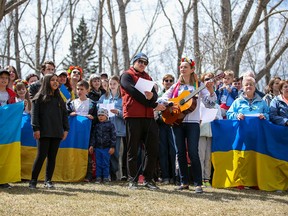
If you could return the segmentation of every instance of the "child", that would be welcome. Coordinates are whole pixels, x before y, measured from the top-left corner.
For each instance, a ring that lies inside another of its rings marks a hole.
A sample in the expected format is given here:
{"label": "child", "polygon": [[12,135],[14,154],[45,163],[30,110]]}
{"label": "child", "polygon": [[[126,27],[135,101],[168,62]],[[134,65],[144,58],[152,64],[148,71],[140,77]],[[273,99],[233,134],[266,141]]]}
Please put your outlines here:
{"label": "child", "polygon": [[[0,106],[3,106],[7,104],[11,104],[16,102],[15,98],[16,96],[15,92],[9,88],[8,87],[9,82],[10,78],[10,73],[5,69],[0,69]],[[5,184],[0,184],[0,188],[11,188],[11,186],[7,183],[3,183]]]}
{"label": "child", "polygon": [[[67,109],[70,116],[75,116],[77,115],[84,116],[91,120],[94,120],[94,116],[96,117],[97,110],[95,102],[86,96],[88,94],[89,90],[89,85],[87,81],[83,80],[80,80],[76,85],[76,92],[79,98],[75,99],[71,101],[71,100],[67,102]],[[92,168],[93,163],[92,156],[91,154],[88,154],[88,160],[87,173],[84,181],[88,182],[92,181],[93,177]]]}
{"label": "child", "polygon": [[32,177],[28,187],[31,189],[36,189],[37,181],[40,172],[45,159],[47,158],[46,174],[44,183],[46,188],[55,188],[51,180],[54,172],[57,153],[61,140],[65,140],[68,134],[69,127],[67,111],[63,100],[60,95],[59,88],[58,90],[59,84],[57,80],[57,76],[54,74],[48,74],[43,77],[43,82],[39,91],[35,96],[32,101],[31,120],[31,124],[34,132],[33,135],[36,140],[38,140],[38,149],[37,156],[34,162],[32,170]]}
{"label": "child", "polygon": [[238,95],[238,91],[237,88],[233,87],[232,84],[234,76],[234,72],[230,70],[226,70],[225,72],[224,70],[225,77],[224,75],[223,81],[218,87],[216,91],[217,99],[217,101],[221,108],[222,117],[225,119],[226,119],[226,113],[229,108]]}
{"label": "child", "polygon": [[70,116],[77,116],[75,115],[85,116],[91,120],[93,120],[96,115],[96,104],[90,99],[85,96],[88,94],[89,90],[89,85],[87,81],[83,80],[80,80],[76,85],[76,92],[79,98],[67,102],[67,106],[68,112]]}
{"label": "child", "polygon": [[16,93],[8,87],[9,82],[10,78],[10,73],[5,69],[0,69],[0,106],[3,106],[7,104],[11,104],[16,102]]}
{"label": "child", "polygon": [[94,101],[98,101],[102,94],[103,95],[105,92],[105,90],[101,88],[101,80],[100,75],[94,74],[92,74],[89,79],[90,91],[88,94],[88,98],[89,98]]}
{"label": "child", "polygon": [[96,161],[96,183],[101,183],[103,180],[104,184],[109,182],[110,164],[110,155],[114,154],[116,141],[116,133],[114,125],[108,119],[109,115],[108,114],[108,110],[104,108],[99,108],[98,113],[98,118],[99,122],[95,125],[91,134],[90,144],[89,151],[92,155],[93,151],[93,147],[95,149]]}
{"label": "child", "polygon": [[[209,122],[202,123],[201,121],[200,125],[200,129],[199,146],[198,148],[200,161],[201,165],[202,175],[202,187],[211,187],[210,181],[211,179],[211,154],[212,136],[211,123]],[[204,82],[205,80],[209,80],[214,78],[214,74],[209,72],[208,73],[204,73],[201,77],[201,81]],[[210,107],[218,110],[215,119],[222,119],[221,110],[219,105],[215,103],[214,107]],[[201,101],[201,106],[205,107],[204,106],[204,105]]]}
{"label": "child", "polygon": [[[119,169],[119,156],[121,140],[122,139],[124,140],[126,136],[126,128],[123,117],[122,106],[122,98],[120,92],[120,81],[118,76],[112,76],[109,80],[109,88],[108,88],[106,93],[99,98],[98,104],[113,104],[114,108],[110,110],[114,115],[109,118],[112,123],[114,124],[116,131],[116,140],[115,153],[110,157],[111,165],[110,173],[111,175],[111,180],[117,180],[117,176],[116,174]],[[126,172],[124,175],[127,176]]]}
{"label": "child", "polygon": [[16,102],[24,101],[24,107],[25,105],[24,112],[24,113],[29,114],[31,109],[31,102],[29,96],[28,89],[28,82],[26,80],[16,79],[13,85],[14,92],[15,92],[17,96],[16,98]]}

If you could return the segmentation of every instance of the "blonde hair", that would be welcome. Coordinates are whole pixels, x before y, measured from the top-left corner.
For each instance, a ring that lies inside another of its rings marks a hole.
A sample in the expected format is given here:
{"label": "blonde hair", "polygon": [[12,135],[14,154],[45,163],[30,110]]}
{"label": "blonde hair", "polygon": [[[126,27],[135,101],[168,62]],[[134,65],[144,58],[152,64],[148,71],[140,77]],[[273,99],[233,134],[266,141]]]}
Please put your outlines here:
{"label": "blonde hair", "polygon": [[225,70],[224,72],[225,76],[229,76],[232,77],[233,80],[234,76],[234,71],[230,70]]}

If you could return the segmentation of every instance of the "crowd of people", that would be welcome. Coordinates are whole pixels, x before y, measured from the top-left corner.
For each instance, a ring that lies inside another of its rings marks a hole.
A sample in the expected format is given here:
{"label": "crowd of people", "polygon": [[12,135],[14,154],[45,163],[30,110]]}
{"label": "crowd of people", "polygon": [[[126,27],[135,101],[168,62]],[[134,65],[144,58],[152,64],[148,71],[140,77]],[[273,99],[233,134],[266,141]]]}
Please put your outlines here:
{"label": "crowd of people", "polygon": [[[41,78],[35,74],[30,74],[24,79],[20,79],[14,66],[8,66],[0,70],[0,106],[24,101],[24,112],[31,115],[31,125],[33,129],[33,135],[37,142],[37,155],[33,164],[29,188],[33,189],[37,188],[38,177],[45,159],[47,158],[44,186],[48,188],[55,188],[52,181],[57,153],[61,140],[65,139],[69,131],[68,116],[84,116],[91,120],[92,124],[89,144],[86,176],[84,181],[108,184],[111,181],[128,181],[129,189],[137,189],[140,185],[152,190],[158,190],[159,183],[177,185],[177,190],[189,190],[192,184],[196,193],[202,193],[204,187],[211,187],[211,151],[212,135],[210,122],[202,123],[200,113],[201,107],[218,110],[215,119],[227,119],[242,120],[247,116],[253,116],[268,120],[277,125],[288,126],[288,80],[283,80],[279,77],[273,77],[265,89],[265,93],[260,92],[256,87],[255,74],[250,72],[244,73],[242,77],[234,77],[234,72],[230,70],[223,71],[223,78],[219,79],[214,73],[208,72],[204,73],[199,76],[195,73],[195,61],[186,57],[182,58],[179,68],[180,75],[177,79],[171,74],[164,74],[161,88],[155,84],[152,90],[141,92],[135,87],[137,82],[140,78],[151,81],[152,79],[146,70],[149,60],[148,56],[141,52],[133,57],[131,67],[122,73],[120,77],[114,75],[110,77],[105,73],[101,74],[91,74],[87,81],[83,78],[85,73],[80,66],[71,66],[66,70],[55,71],[55,64],[51,61],[46,61],[41,67]],[[167,119],[170,114],[176,115],[177,120],[168,123]],[[8,183],[0,184],[0,188],[8,188],[12,187]]]}

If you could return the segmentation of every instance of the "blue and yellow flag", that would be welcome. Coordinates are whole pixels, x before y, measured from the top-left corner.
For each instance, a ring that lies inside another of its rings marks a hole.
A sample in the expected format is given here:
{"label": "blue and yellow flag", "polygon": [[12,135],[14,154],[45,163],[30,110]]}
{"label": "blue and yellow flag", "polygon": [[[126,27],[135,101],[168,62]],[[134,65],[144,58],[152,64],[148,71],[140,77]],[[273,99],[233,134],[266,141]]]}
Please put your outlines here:
{"label": "blue and yellow flag", "polygon": [[0,184],[12,182],[16,182],[21,180],[20,169],[20,149],[21,119],[24,107],[24,102],[18,102],[20,103],[11,104],[3,106],[0,106]]}
{"label": "blue and yellow flag", "polygon": [[[91,121],[87,117],[79,116],[69,117],[70,130],[66,139],[66,140],[61,142],[56,159],[56,164],[52,181],[71,182],[75,182],[83,180],[86,174],[87,169],[89,140],[90,138]],[[30,179],[31,177],[32,168],[37,152],[37,144],[33,137],[33,133],[31,125],[29,116],[23,116],[22,127],[21,160],[22,169],[21,171],[22,179]],[[39,180],[45,180],[45,174],[46,164],[44,163],[41,171],[39,176]]]}
{"label": "blue and yellow flag", "polygon": [[213,187],[222,188],[241,186],[255,186],[262,190],[270,191],[281,190],[288,190],[288,127],[279,126],[265,120],[261,120],[256,117],[245,117],[245,120],[216,120],[211,123],[213,136],[212,139],[212,161],[214,168],[213,181],[212,183]]}

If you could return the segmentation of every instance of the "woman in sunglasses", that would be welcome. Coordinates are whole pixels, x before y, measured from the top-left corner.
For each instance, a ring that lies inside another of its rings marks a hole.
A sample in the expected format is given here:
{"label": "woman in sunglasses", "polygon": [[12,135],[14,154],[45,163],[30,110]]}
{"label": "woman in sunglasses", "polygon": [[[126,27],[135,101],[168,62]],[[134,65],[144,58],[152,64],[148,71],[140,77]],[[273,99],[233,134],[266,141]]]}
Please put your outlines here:
{"label": "woman in sunglasses", "polygon": [[242,81],[243,91],[239,96],[232,104],[226,114],[228,119],[241,120],[242,120],[247,116],[251,116],[258,117],[261,119],[269,119],[269,108],[265,101],[258,95],[260,94],[255,93],[256,87],[255,88],[256,83],[254,78],[246,76],[245,76]]}
{"label": "woman in sunglasses", "polygon": [[71,88],[72,86],[72,91],[74,94],[76,98],[78,98],[76,90],[76,86],[78,82],[82,80],[83,73],[83,69],[79,66],[70,66],[68,70],[67,69],[68,77],[68,83],[69,81]]}

